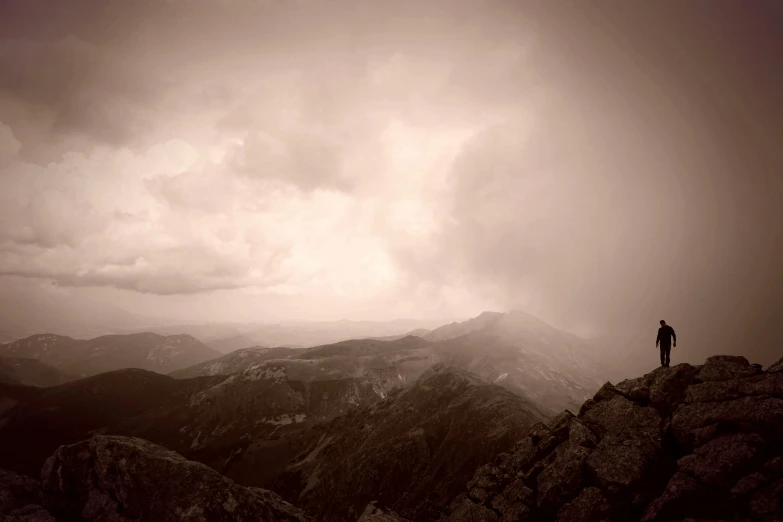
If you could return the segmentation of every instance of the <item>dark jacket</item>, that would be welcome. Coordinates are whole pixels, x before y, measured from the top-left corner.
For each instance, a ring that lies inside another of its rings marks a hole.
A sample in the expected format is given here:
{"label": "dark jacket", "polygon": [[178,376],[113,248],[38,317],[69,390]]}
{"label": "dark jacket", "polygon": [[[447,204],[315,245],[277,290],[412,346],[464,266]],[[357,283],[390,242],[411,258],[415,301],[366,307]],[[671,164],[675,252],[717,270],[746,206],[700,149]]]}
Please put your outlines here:
{"label": "dark jacket", "polygon": [[676,335],[674,329],[668,325],[664,325],[658,329],[658,334],[656,340],[656,345],[661,344],[659,345],[666,346],[671,346],[673,338],[675,345],[676,343]]}

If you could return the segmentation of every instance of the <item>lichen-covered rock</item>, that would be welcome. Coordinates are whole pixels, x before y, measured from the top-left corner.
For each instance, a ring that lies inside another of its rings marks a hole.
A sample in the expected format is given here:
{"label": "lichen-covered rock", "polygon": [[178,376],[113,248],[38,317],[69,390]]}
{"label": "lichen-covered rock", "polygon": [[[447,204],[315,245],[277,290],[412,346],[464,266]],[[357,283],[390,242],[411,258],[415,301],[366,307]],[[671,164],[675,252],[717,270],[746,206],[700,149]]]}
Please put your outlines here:
{"label": "lichen-covered rock", "polygon": [[685,402],[689,404],[693,403],[708,402],[715,402],[736,399],[741,397],[738,380],[731,380],[727,381],[710,381],[693,385],[687,388]]}
{"label": "lichen-covered rock", "polygon": [[666,413],[673,409],[684,400],[688,386],[693,383],[694,379],[699,372],[692,366],[688,364],[679,364],[672,367],[665,367],[659,368],[652,372],[653,378],[649,388],[650,396],[649,400],[651,405],[660,411]]}
{"label": "lichen-covered rock", "polygon": [[582,483],[582,470],[585,462],[590,454],[590,450],[581,446],[575,446],[566,442],[557,448],[555,460],[540,473],[537,479],[537,504],[540,510],[545,512],[557,510],[561,505],[572,497],[579,490]]}
{"label": "lichen-covered rock", "polygon": [[59,448],[46,462],[42,470],[42,481],[48,507],[56,516],[67,520],[104,521],[146,520],[167,521],[253,521],[257,520],[295,522],[310,520],[299,510],[269,491],[243,487],[202,464],[187,460],[178,454],[142,439],[112,436],[96,436],[87,440]]}
{"label": "lichen-covered rock", "polygon": [[762,458],[765,441],[762,437],[756,434],[737,433],[717,438],[696,449],[693,454],[684,457],[677,462],[678,470],[696,479],[701,483],[709,486],[726,490],[731,488],[732,484],[747,471],[754,469]]}
{"label": "lichen-covered rock", "polygon": [[592,431],[600,436],[611,436],[623,438],[656,437],[660,434],[661,417],[655,408],[642,406],[622,396],[618,395],[607,401],[598,403],[586,413],[581,419]]}
{"label": "lichen-covered rock", "polygon": [[748,504],[749,513],[757,520],[772,520],[776,521],[783,520],[783,489],[783,478],[782,478],[754,493],[752,498]]}
{"label": "lichen-covered rock", "polygon": [[694,479],[682,473],[676,473],[669,482],[661,496],[650,504],[641,522],[665,520],[678,520],[694,513],[688,512],[694,509],[703,510],[708,507],[710,499],[708,490]]}
{"label": "lichen-covered rock", "polygon": [[613,437],[605,437],[599,444],[587,460],[587,464],[594,475],[597,483],[603,487],[617,492],[619,487],[626,488],[643,479],[648,473],[651,467],[657,463],[661,449],[659,444],[647,439],[621,439]]}
{"label": "lichen-covered rock", "polygon": [[598,442],[598,437],[578,419],[574,418],[569,422],[568,440],[572,445],[588,447],[593,449]]}
{"label": "lichen-covered rock", "polygon": [[535,504],[535,495],[532,489],[528,488],[519,478],[505,487],[501,494],[495,496],[491,503],[491,507],[495,510],[505,514],[511,509],[514,504],[521,503],[529,506]]}
{"label": "lichen-covered rock", "polygon": [[727,431],[756,432],[783,432],[783,399],[763,396],[750,396],[734,400],[680,405],[674,413],[671,423],[672,433],[682,445],[696,445],[700,429],[709,428],[716,434]]}
{"label": "lichen-covered rock", "polygon": [[55,520],[43,506],[43,496],[40,484],[31,478],[0,468],[0,522],[51,522]]}
{"label": "lichen-covered rock", "polygon": [[453,504],[451,515],[446,519],[462,522],[497,522],[500,518],[495,512],[479,504],[474,503],[469,499],[465,497],[460,497]]}
{"label": "lichen-covered rock", "polygon": [[33,479],[4,469],[0,469],[0,514],[5,514],[30,504],[41,504],[43,497],[40,484]]}
{"label": "lichen-covered rock", "polygon": [[30,504],[15,510],[6,515],[0,514],[0,522],[56,522],[56,519],[42,506],[34,504]]}
{"label": "lichen-covered rock", "polygon": [[738,381],[738,390],[740,394],[745,396],[750,395],[763,395],[783,398],[783,372],[769,375],[758,376]]}
{"label": "lichen-covered rock", "polygon": [[703,382],[714,381],[723,381],[751,377],[760,374],[762,370],[749,364],[746,358],[739,356],[714,356],[708,358],[706,362],[698,374],[698,378]]}
{"label": "lichen-covered rock", "polygon": [[620,394],[620,393],[610,382],[606,382],[596,393],[593,397],[594,402],[598,402],[607,401]]}
{"label": "lichen-covered rock", "polygon": [[569,503],[565,504],[557,513],[556,522],[600,522],[608,513],[610,506],[602,491],[596,487],[587,487],[573,500]]}
{"label": "lichen-covered rock", "polygon": [[379,507],[375,501],[369,503],[362,514],[356,522],[410,522],[406,519],[401,517],[391,509]]}

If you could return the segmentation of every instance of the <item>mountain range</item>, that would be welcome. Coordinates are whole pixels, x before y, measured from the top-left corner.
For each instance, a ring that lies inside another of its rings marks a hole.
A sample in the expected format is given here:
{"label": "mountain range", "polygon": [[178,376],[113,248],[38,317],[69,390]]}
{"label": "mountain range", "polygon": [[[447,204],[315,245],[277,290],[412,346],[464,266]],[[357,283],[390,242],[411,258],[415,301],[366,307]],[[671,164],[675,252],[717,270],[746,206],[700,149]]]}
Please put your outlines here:
{"label": "mountain range", "polygon": [[108,335],[86,340],[51,334],[40,334],[9,342],[0,345],[0,357],[35,359],[65,373],[77,376],[88,376],[121,368],[139,368],[166,373],[216,357],[220,354],[191,336],[186,335],[164,336],[148,332],[128,335]]}
{"label": "mountain range", "polygon": [[0,383],[42,387],[55,386],[76,379],[77,377],[64,373],[53,367],[37,359],[9,357],[0,357]]}
{"label": "mountain range", "polygon": [[783,514],[783,453],[783,361],[764,370],[737,356],[712,357],[702,365],[679,364],[613,385],[600,379],[603,371],[590,343],[517,310],[504,314],[488,312],[470,320],[403,334],[347,340],[306,348],[253,346],[222,355],[188,335],[139,334],[103,336],[88,341],[44,334],[0,345],[0,444],[14,450],[0,452],[0,520],[211,520],[426,521],[536,521],[727,520],[778,520]]}
{"label": "mountain range", "polygon": [[[393,390],[386,398],[291,436],[290,445],[300,442],[285,468],[262,489],[246,482],[254,470],[263,470],[269,462],[263,459],[246,465],[247,477],[227,478],[213,468],[189,460],[170,449],[136,437],[92,433],[80,435],[80,441],[57,446],[41,461],[40,483],[13,470],[0,470],[0,514],[11,520],[331,520],[389,521],[436,520],[458,522],[519,520],[575,522],[624,521],[775,521],[783,517],[783,360],[763,370],[736,356],[717,356],[698,366],[681,364],[613,385],[607,382],[574,413],[568,410],[550,418],[516,395],[459,370],[439,366],[428,370],[411,388]],[[141,377],[149,398],[175,390],[187,396],[213,387],[212,377],[177,380],[139,370],[116,375],[91,377],[115,383]],[[29,408],[35,402],[86,386],[77,381],[24,399],[13,410]],[[4,438],[15,421],[4,415],[0,435]],[[50,402],[46,410],[56,417],[58,406]],[[103,421],[114,415],[106,409]]]}

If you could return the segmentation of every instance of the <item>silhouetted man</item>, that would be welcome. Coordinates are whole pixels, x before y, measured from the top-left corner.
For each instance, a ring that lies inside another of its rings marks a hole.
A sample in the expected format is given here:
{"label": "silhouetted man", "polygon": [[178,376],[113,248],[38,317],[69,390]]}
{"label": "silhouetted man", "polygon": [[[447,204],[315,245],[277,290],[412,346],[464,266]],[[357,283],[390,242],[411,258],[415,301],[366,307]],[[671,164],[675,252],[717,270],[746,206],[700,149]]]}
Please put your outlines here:
{"label": "silhouetted man", "polygon": [[661,367],[668,367],[670,362],[670,353],[672,345],[672,339],[673,341],[673,346],[676,347],[676,335],[674,329],[670,326],[666,324],[664,320],[660,321],[661,326],[658,331],[656,342],[656,346],[660,346],[660,351]]}

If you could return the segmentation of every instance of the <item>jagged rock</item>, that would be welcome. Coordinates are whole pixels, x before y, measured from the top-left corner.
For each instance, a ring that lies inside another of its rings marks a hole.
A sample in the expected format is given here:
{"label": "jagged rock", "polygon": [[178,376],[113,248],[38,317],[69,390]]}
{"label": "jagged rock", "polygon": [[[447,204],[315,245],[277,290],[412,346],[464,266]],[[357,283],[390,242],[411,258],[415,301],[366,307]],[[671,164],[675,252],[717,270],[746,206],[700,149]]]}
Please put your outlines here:
{"label": "jagged rock", "polygon": [[391,509],[379,507],[375,501],[369,503],[360,517],[356,522],[410,522],[406,519],[401,517]]}
{"label": "jagged rock", "polygon": [[628,398],[631,399],[630,395],[633,390],[646,390],[647,395],[649,395],[649,387],[652,382],[652,374],[648,374],[644,376],[632,379],[627,379],[619,383],[615,387],[616,390]]}
{"label": "jagged rock", "polygon": [[43,504],[43,497],[40,484],[31,478],[4,469],[0,469],[0,514],[6,514],[30,504]]}
{"label": "jagged rock", "polygon": [[728,430],[749,432],[766,432],[770,431],[779,433],[783,431],[783,400],[773,397],[755,396],[720,402],[687,404],[679,406],[675,412],[671,424],[672,432],[679,442],[686,445],[698,446],[698,438],[693,433],[700,429],[709,427],[716,434]]}
{"label": "jagged rock", "polygon": [[764,464],[761,469],[742,478],[735,484],[731,490],[731,494],[738,502],[746,501],[751,495],[779,479],[783,478],[783,456],[779,456],[771,459]]}
{"label": "jagged rock", "polygon": [[782,478],[773,483],[756,492],[748,504],[748,509],[751,515],[759,520],[773,520],[778,521],[783,519],[783,488],[783,478]]}
{"label": "jagged rock", "polygon": [[672,367],[665,367],[659,368],[652,372],[653,378],[649,388],[650,404],[657,409],[665,413],[670,411],[684,400],[688,386],[692,383],[697,373],[697,369],[688,364],[679,364]]}
{"label": "jagged rock", "polygon": [[598,441],[598,437],[578,419],[574,418],[569,423],[568,439],[571,444],[579,446],[583,446],[589,448],[594,448]]}
{"label": "jagged rock", "polygon": [[609,503],[600,489],[595,487],[587,487],[573,500],[569,503],[565,504],[557,513],[556,522],[598,522],[606,516],[610,507]]}
{"label": "jagged rock", "polygon": [[694,479],[682,473],[676,473],[668,483],[662,495],[650,504],[641,522],[664,520],[673,520],[682,519],[685,515],[689,515],[688,511],[696,507],[706,507],[710,499],[708,490]]}
{"label": "jagged rock", "polygon": [[759,464],[765,441],[760,435],[739,433],[720,437],[711,441],[696,449],[694,453],[679,460],[677,464],[679,471],[697,479],[700,483],[713,487],[728,489],[745,472],[752,469]]}
{"label": "jagged rock", "polygon": [[746,378],[760,374],[763,371],[758,368],[750,366],[746,358],[739,356],[714,356],[708,358],[705,364],[698,374],[698,378],[703,382],[714,381],[724,381],[734,379]]}
{"label": "jagged rock", "polygon": [[0,514],[0,522],[56,522],[56,519],[42,506],[34,504],[31,504],[15,510],[6,515]]}
{"label": "jagged rock", "polygon": [[178,454],[142,439],[112,436],[96,436],[85,441],[59,448],[46,462],[42,470],[42,484],[47,497],[47,505],[58,518],[92,521],[156,520],[163,521],[201,520],[222,521],[258,520],[296,522],[309,520],[300,511],[269,491],[243,487],[202,464],[186,460]]}
{"label": "jagged rock", "polygon": [[500,520],[502,522],[525,522],[530,521],[533,514],[531,508],[527,505],[520,502],[516,502],[505,512]]}
{"label": "jagged rock", "polygon": [[445,519],[457,522],[496,522],[500,520],[496,513],[480,504],[476,504],[466,497],[462,497],[454,501],[451,515]]}
{"label": "jagged rock", "polygon": [[593,397],[593,400],[596,402],[607,401],[620,394],[620,393],[610,382],[606,382],[596,393]]}
{"label": "jagged rock", "polygon": [[533,443],[537,444],[546,437],[551,435],[551,429],[545,424],[541,422],[537,422],[529,429],[528,436],[532,439]]}
{"label": "jagged rock", "polygon": [[651,407],[641,406],[618,394],[608,401],[598,403],[585,414],[581,419],[591,430],[601,436],[611,436],[624,438],[647,437],[658,437],[661,420],[658,411]]}
{"label": "jagged rock", "polygon": [[744,379],[738,382],[738,390],[741,395],[765,395],[783,398],[783,373],[776,373],[776,374],[760,376]]}
{"label": "jagged rock", "polygon": [[779,373],[783,372],[783,357],[776,362],[769,366],[766,371],[771,374],[774,373]]}
{"label": "jagged rock", "polygon": [[535,461],[532,466],[525,472],[520,471],[517,475],[519,477],[527,484],[531,486],[535,485],[537,479],[541,472],[549,466],[554,461],[557,456],[556,452],[546,453],[542,458]]}
{"label": "jagged rock", "polygon": [[535,504],[535,495],[533,491],[524,484],[522,480],[517,479],[504,488],[501,494],[495,496],[491,503],[492,508],[504,514],[508,513],[516,503],[521,503],[529,506]]}
{"label": "jagged rock", "polygon": [[685,403],[716,402],[730,400],[742,397],[739,390],[739,381],[735,380],[727,381],[711,381],[693,385],[687,388]]}
{"label": "jagged rock", "polygon": [[585,462],[590,454],[590,450],[581,446],[574,446],[567,442],[556,448],[554,461],[537,476],[537,504],[540,509],[546,512],[555,510],[574,495],[579,490],[582,480],[582,470]]}
{"label": "jagged rock", "polygon": [[[670,522],[783,521],[783,400],[780,396],[783,372],[767,373],[751,366],[741,357],[711,357],[703,367],[684,365],[657,369],[643,377],[622,382],[614,387],[608,384],[584,404],[576,418],[566,411],[545,425],[541,424],[492,466],[481,468],[486,476],[473,479],[486,486],[485,495],[473,495],[479,503],[453,504],[451,521],[477,520],[497,514],[500,520],[571,521],[595,522],[637,520]],[[474,518],[459,518],[460,513]]]}
{"label": "jagged rock", "polygon": [[580,408],[578,413],[577,416],[581,418],[582,417],[591,409],[598,403],[593,399],[589,399],[584,402]]}
{"label": "jagged rock", "polygon": [[621,439],[614,437],[605,437],[598,445],[587,460],[587,465],[596,478],[597,483],[606,488],[611,488],[616,491],[618,487],[626,488],[645,477],[651,467],[655,465],[659,457],[660,445],[648,439]]}

